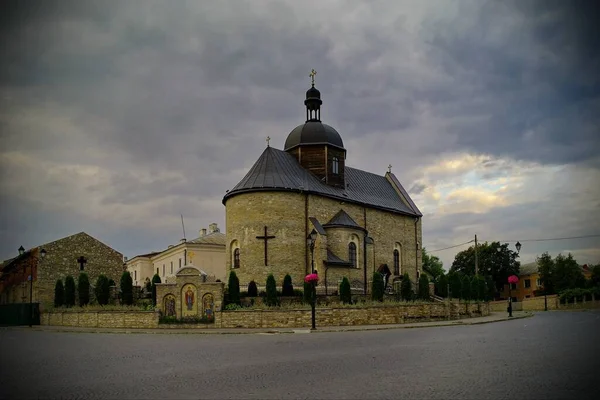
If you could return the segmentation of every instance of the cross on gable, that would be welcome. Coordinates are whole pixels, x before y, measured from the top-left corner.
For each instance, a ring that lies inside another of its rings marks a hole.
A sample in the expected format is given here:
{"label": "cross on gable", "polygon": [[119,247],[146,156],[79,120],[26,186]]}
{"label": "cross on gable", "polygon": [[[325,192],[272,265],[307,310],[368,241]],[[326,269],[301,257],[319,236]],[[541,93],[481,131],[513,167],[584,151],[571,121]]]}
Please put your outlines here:
{"label": "cross on gable", "polygon": [[267,226],[264,226],[264,235],[262,236],[256,236],[257,239],[263,239],[264,241],[264,265],[267,266],[268,264],[267,252],[268,250],[268,240],[271,239],[275,238],[275,236],[269,236],[267,233]]}
{"label": "cross on gable", "polygon": [[80,256],[77,260],[80,266],[80,271],[83,271],[86,263],[87,263],[87,259],[83,256]]}

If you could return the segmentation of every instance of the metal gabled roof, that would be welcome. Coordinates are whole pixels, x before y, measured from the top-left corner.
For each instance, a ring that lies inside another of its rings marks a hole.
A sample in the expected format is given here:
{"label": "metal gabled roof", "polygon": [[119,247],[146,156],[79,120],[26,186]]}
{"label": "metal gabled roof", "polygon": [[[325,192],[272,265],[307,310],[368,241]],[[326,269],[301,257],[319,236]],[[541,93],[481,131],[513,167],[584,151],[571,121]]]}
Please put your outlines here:
{"label": "metal gabled roof", "polygon": [[324,227],[330,227],[337,226],[354,228],[359,229],[364,229],[354,221],[344,210],[340,210],[331,220],[324,225]]}
{"label": "metal gabled roof", "polygon": [[[414,216],[422,216],[419,212],[406,205],[386,177],[346,166],[345,170],[346,188],[340,188],[327,185],[301,166],[293,156],[283,151],[268,146],[243,179],[223,197],[223,205],[228,198],[243,193],[261,191],[291,191],[306,192],[381,209],[397,213]],[[412,202],[406,193],[407,201]]]}

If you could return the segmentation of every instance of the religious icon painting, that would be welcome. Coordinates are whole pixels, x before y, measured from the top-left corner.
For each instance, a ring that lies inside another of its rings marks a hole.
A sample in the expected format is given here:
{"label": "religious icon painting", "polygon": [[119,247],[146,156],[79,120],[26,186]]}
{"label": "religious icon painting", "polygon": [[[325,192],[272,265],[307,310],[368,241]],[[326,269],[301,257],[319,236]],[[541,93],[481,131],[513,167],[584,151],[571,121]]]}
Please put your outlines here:
{"label": "religious icon painting", "polygon": [[165,296],[164,303],[165,316],[170,317],[172,317],[176,315],[175,308],[175,296],[171,294]]}

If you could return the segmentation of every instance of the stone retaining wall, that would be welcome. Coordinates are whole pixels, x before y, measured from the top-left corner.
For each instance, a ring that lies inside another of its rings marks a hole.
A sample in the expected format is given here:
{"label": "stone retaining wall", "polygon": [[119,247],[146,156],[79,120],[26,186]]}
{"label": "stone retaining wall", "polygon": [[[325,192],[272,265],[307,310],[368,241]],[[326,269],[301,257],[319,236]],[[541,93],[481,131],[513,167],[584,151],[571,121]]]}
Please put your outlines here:
{"label": "stone retaining wall", "polygon": [[[590,301],[581,301],[565,304],[560,304],[559,297],[556,295],[548,295],[546,300],[548,310],[562,310],[577,309],[600,308],[600,300]],[[544,302],[544,296],[537,296],[539,297],[527,298],[519,302],[513,302],[513,311],[543,311],[545,307]],[[490,309],[495,312],[507,312],[508,302],[507,300],[501,300],[499,301],[490,302]]]}
{"label": "stone retaining wall", "polygon": [[101,328],[158,328],[158,313],[151,311],[90,311],[70,312],[49,312],[41,314],[40,321],[41,325],[61,326],[78,327]]}

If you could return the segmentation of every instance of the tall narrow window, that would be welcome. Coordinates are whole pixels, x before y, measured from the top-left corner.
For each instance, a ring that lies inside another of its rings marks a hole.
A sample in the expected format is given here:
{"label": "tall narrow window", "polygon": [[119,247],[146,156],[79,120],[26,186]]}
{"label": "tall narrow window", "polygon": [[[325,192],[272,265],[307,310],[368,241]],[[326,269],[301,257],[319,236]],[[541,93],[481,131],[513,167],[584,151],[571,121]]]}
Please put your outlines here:
{"label": "tall narrow window", "polygon": [[182,264],[182,260],[183,259],[179,258],[179,268],[181,268]]}
{"label": "tall narrow window", "polygon": [[173,263],[171,260],[170,265],[170,273],[173,274]]}
{"label": "tall narrow window", "polygon": [[158,276],[159,274],[159,268],[157,268],[156,273]]}
{"label": "tall narrow window", "polygon": [[233,259],[233,268],[240,268],[240,250],[241,249],[237,248],[234,250]]}
{"label": "tall narrow window", "polygon": [[135,270],[134,273],[134,280],[138,281],[137,280],[137,270]]}
{"label": "tall narrow window", "polygon": [[339,161],[337,157],[333,157],[332,162],[332,173],[335,174],[339,174]]}
{"label": "tall narrow window", "polygon": [[165,268],[165,264],[163,264],[163,276],[165,276],[165,272],[166,272]]}
{"label": "tall narrow window", "polygon": [[394,275],[399,276],[400,274],[400,254],[397,248],[393,251],[394,269]]}
{"label": "tall narrow window", "polygon": [[357,250],[356,245],[354,242],[350,242],[349,245],[348,250],[349,248],[349,261],[356,269],[357,265]]}

